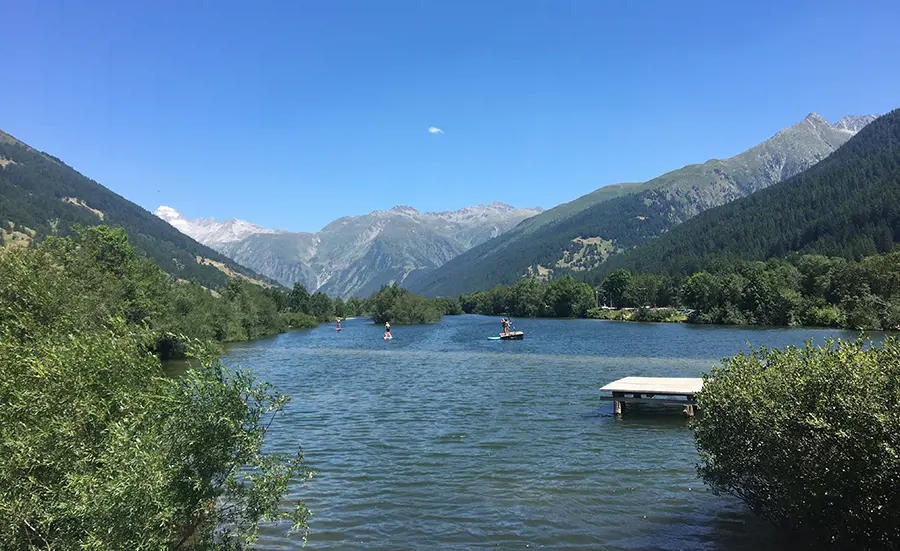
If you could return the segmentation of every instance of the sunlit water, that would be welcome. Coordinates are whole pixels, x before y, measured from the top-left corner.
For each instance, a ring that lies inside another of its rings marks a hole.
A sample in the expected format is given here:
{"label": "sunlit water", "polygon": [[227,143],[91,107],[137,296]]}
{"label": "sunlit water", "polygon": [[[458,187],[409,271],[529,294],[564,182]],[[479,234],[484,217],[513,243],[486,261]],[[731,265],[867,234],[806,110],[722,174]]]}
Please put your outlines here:
{"label": "sunlit water", "polygon": [[[819,344],[830,334],[853,339],[853,333],[806,329],[754,329],[578,320],[519,320],[516,328],[526,331],[525,341],[487,341],[500,329],[499,319],[459,315],[430,326],[394,327],[392,342],[382,340],[383,329],[365,320],[346,321],[340,334],[331,325],[232,347],[224,359],[227,364],[245,366],[293,398],[284,415],[274,422],[269,439],[271,450],[290,451],[302,445],[310,466],[319,471],[310,483],[295,486],[290,497],[304,500],[313,512],[308,549],[667,549],[784,550],[794,548],[765,523],[756,519],[735,499],[710,493],[696,476],[697,455],[689,424],[677,410],[629,413],[616,420],[610,403],[598,400],[601,385],[627,375],[694,377],[750,344],[779,347],[813,338]],[[283,537],[285,526],[265,527],[259,546],[264,549],[296,549],[303,543],[298,537]]]}

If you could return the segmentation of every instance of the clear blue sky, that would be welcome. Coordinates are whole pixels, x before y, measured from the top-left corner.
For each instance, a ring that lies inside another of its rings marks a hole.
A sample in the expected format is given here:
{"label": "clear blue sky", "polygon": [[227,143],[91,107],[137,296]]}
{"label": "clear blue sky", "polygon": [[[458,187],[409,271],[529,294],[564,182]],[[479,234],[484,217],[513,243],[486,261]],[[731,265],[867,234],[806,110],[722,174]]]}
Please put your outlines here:
{"label": "clear blue sky", "polygon": [[[883,113],[900,105],[900,1],[601,1],[342,1],[228,2],[217,0],[114,2],[9,2],[2,8],[3,30],[0,128],[57,157],[148,210],[165,203],[190,216],[236,217],[289,230],[316,231],[333,218],[406,204],[422,210],[447,210],[498,199],[518,206],[553,206],[610,183],[645,180],[683,165],[736,154],[816,111],[833,122],[845,114]],[[444,133],[428,133],[433,124]]]}

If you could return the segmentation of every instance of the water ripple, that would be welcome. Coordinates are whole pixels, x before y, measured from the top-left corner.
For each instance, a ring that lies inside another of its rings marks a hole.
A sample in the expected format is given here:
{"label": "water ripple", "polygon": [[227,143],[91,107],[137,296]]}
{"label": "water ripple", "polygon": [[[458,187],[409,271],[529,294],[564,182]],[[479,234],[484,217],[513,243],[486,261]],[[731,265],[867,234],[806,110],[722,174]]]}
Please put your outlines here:
{"label": "water ripple", "polygon": [[[617,420],[608,405],[597,400],[599,386],[625,375],[697,376],[722,358],[745,348],[747,342],[778,346],[826,336],[825,332],[790,330],[695,329],[687,326],[543,320],[519,321],[528,336],[521,342],[486,341],[497,329],[497,320],[467,315],[428,326],[395,328],[395,341],[386,344],[380,337],[381,327],[359,320],[345,322],[342,334],[325,327],[232,347],[225,361],[247,367],[293,398],[284,415],[274,423],[268,445],[274,450],[289,451],[302,443],[309,465],[319,471],[309,484],[293,486],[289,498],[304,500],[313,512],[309,549],[714,549],[737,550],[790,548],[768,526],[752,516],[736,500],[711,494],[696,477],[696,456],[689,424],[677,413],[633,412]],[[298,538],[282,536],[286,526],[265,526],[258,548],[279,550],[299,548]]]}

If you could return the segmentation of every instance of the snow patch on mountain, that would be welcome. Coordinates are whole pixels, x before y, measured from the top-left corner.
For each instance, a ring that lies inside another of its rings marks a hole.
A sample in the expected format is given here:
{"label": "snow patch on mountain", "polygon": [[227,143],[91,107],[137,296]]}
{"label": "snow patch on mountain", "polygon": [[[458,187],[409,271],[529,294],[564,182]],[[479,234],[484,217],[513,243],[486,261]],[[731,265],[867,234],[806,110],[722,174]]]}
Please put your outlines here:
{"label": "snow patch on mountain", "polygon": [[251,235],[258,234],[269,234],[284,233],[284,230],[270,229],[246,221],[233,218],[220,222],[213,218],[187,219],[174,208],[164,205],[159,207],[154,211],[155,215],[164,220],[183,233],[206,245],[214,248],[229,243],[240,241]]}

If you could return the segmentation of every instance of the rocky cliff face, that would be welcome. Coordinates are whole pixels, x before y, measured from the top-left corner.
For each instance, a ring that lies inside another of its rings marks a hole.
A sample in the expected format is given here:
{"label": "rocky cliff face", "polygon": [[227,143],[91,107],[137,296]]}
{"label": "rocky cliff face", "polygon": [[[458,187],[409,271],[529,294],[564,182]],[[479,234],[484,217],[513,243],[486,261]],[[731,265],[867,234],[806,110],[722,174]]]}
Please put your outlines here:
{"label": "rocky cliff face", "polygon": [[410,206],[398,206],[386,211],[377,211],[361,216],[343,217],[329,224],[318,233],[302,233],[268,229],[240,220],[218,222],[213,219],[187,220],[170,207],[160,207],[155,213],[181,231],[214,248],[243,265],[250,267],[288,286],[299,282],[311,290],[322,290],[334,296],[364,296],[390,282],[403,283],[410,274],[430,271],[470,248],[511,229],[524,219],[539,213],[542,209],[520,209],[496,202],[445,212],[420,212]]}

